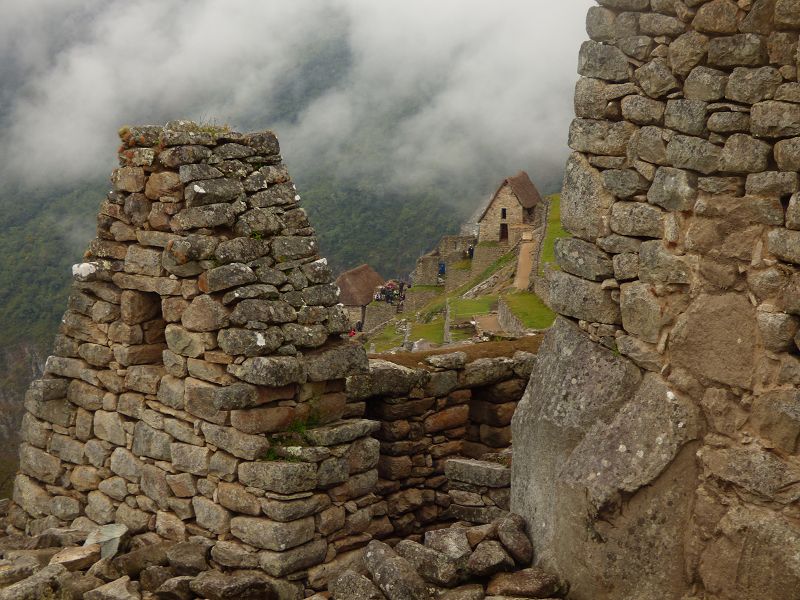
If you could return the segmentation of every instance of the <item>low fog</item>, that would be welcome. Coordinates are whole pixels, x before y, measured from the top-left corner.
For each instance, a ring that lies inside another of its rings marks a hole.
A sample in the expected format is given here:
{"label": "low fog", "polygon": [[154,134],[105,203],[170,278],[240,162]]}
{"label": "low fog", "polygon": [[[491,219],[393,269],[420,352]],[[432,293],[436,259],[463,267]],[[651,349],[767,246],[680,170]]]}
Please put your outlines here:
{"label": "low fog", "polygon": [[[466,0],[379,2],[372,0],[184,0],[2,0],[4,18],[0,24],[0,156],[4,178],[31,184],[64,184],[105,175],[113,162],[119,126],[131,123],[161,123],[174,117],[225,123],[236,129],[273,128],[279,135],[286,160],[295,175],[323,164],[400,189],[410,183],[422,184],[468,176],[480,166],[497,169],[497,181],[523,167],[536,179],[557,183],[566,155],[566,138],[578,52],[589,0],[497,0],[493,2]],[[341,72],[302,71],[310,56],[335,52]],[[463,200],[475,204],[486,190],[476,190],[476,198]]]}

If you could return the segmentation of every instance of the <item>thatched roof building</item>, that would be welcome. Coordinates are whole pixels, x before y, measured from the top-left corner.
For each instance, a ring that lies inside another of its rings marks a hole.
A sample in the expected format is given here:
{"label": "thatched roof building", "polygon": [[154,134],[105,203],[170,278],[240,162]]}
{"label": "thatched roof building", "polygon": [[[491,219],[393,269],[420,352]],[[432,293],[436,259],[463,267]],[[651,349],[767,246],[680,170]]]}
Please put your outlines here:
{"label": "thatched roof building", "polygon": [[346,306],[367,306],[373,299],[376,288],[380,286],[384,283],[384,279],[371,267],[367,263],[343,273],[335,280],[340,289],[340,302]]}

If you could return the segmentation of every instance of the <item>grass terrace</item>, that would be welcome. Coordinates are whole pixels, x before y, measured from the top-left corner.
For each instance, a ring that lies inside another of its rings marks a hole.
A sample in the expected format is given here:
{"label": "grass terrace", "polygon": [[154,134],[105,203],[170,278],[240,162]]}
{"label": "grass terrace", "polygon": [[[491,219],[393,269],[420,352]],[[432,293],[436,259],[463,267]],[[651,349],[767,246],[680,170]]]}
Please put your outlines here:
{"label": "grass terrace", "polygon": [[518,317],[527,328],[542,329],[548,328],[553,322],[556,316],[554,312],[548,308],[538,296],[529,292],[515,292],[505,296],[504,299],[513,313]]}
{"label": "grass terrace", "polygon": [[549,197],[550,201],[550,209],[549,213],[547,233],[542,250],[542,254],[540,258],[539,272],[541,275],[544,271],[544,266],[549,263],[553,268],[557,268],[555,263],[554,246],[556,239],[570,237],[570,234],[561,226],[560,217],[560,194],[556,194]]}

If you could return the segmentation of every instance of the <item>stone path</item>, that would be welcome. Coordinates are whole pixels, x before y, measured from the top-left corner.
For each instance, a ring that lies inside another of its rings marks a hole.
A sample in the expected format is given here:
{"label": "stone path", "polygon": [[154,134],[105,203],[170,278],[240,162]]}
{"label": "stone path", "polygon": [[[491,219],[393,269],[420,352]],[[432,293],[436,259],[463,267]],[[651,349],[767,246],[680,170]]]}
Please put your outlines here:
{"label": "stone path", "polygon": [[530,284],[530,277],[533,264],[533,256],[536,244],[532,241],[528,242],[523,242],[520,246],[515,277],[513,283],[513,287],[519,290],[527,290]]}

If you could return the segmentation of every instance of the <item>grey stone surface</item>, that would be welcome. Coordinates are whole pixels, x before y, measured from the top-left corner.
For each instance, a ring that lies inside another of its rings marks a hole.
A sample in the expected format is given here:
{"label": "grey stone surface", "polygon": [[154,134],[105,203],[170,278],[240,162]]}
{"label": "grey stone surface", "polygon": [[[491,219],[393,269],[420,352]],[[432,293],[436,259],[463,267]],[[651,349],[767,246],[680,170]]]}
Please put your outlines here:
{"label": "grey stone surface", "polygon": [[719,161],[722,149],[702,138],[682,135],[675,135],[667,145],[667,158],[675,167],[694,170],[707,175],[719,169]]}
{"label": "grey stone surface", "polygon": [[283,523],[263,518],[238,516],[232,518],[230,524],[231,532],[235,537],[252,546],[263,549],[282,552],[310,541],[314,535],[314,517],[307,517],[287,523]]}
{"label": "grey stone surface", "polygon": [[656,172],[655,177],[647,194],[648,201],[667,210],[687,211],[692,209],[697,196],[697,176],[690,172],[668,167],[660,167]]}
{"label": "grey stone surface", "polygon": [[735,134],[730,136],[726,142],[720,157],[720,170],[727,172],[757,173],[767,169],[772,152],[772,148],[769,144],[745,134]]}
{"label": "grey stone surface", "polygon": [[578,72],[581,76],[590,77],[612,81],[626,81],[629,75],[629,66],[627,58],[620,50],[615,47],[587,40],[580,48]]}
{"label": "grey stone surface", "polygon": [[626,236],[661,238],[664,230],[664,213],[660,208],[646,204],[633,202],[617,202],[612,207],[610,223],[611,229],[615,233]]}
{"label": "grey stone surface", "polygon": [[433,596],[427,585],[410,563],[398,555],[387,545],[378,541],[371,541],[364,554],[364,563],[373,580],[389,600],[431,600]]}
{"label": "grey stone surface", "polygon": [[601,281],[613,275],[613,268],[610,258],[595,245],[576,238],[565,238],[556,241],[555,248],[556,260],[561,268],[571,274],[594,281]]}
{"label": "grey stone surface", "polygon": [[620,322],[621,317],[618,303],[612,298],[610,290],[605,289],[598,283],[588,281],[560,271],[551,274],[549,281],[549,299],[551,307],[559,313],[588,321],[614,324]]}
{"label": "grey stone surface", "polygon": [[583,155],[575,153],[571,155],[567,164],[563,190],[561,200],[561,214],[563,226],[575,236],[585,239],[590,239],[610,233],[607,223],[607,217],[614,202],[613,196],[605,189],[600,172],[592,167]]}

